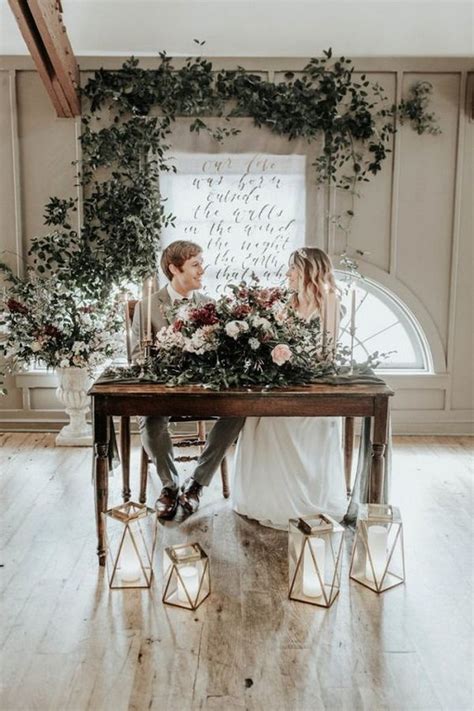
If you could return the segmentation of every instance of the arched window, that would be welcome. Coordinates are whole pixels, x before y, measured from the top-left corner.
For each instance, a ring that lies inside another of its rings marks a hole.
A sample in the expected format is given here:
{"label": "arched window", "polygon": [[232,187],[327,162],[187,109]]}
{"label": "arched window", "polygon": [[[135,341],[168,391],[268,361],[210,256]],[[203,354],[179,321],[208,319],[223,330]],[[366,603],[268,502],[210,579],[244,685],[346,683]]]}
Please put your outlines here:
{"label": "arched window", "polygon": [[391,354],[382,361],[378,370],[428,372],[433,372],[432,358],[428,342],[419,323],[406,306],[390,291],[371,279],[353,277],[346,272],[336,270],[336,278],[342,293],[342,301],[345,307],[345,314],[341,322],[341,340],[344,345],[350,346],[351,297],[350,281],[354,284],[356,296],[356,308],[355,313],[356,333],[354,341],[354,359],[359,362],[366,360],[368,354],[377,351]]}

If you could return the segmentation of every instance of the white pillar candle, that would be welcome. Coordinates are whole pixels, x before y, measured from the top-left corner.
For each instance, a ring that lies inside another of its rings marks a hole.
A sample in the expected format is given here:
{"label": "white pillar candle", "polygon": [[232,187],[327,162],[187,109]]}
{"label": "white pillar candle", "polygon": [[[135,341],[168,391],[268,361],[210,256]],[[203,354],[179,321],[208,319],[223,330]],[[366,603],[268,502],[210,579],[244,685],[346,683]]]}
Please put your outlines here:
{"label": "white pillar candle", "polygon": [[140,563],[137,557],[137,554],[129,534],[126,534],[122,545],[119,563],[120,575],[123,581],[130,582],[138,580],[141,575],[141,570]]}
{"label": "white pillar candle", "polygon": [[178,586],[177,588],[178,598],[181,602],[185,602],[189,603],[189,601],[184,588],[185,586],[192,603],[195,602],[199,587],[199,576],[196,567],[190,565],[179,568],[179,573],[183,582],[182,584],[178,578]]}
{"label": "white pillar candle", "polygon": [[[366,579],[374,583],[374,577],[373,570],[375,573],[376,582],[380,584],[387,562],[387,547],[388,531],[383,525],[373,525],[368,528],[368,549],[371,556],[367,555],[366,568]],[[371,565],[370,558],[373,563]]]}
{"label": "white pillar candle", "polygon": [[147,304],[147,310],[146,333],[146,340],[150,342],[152,338],[151,323],[151,300],[152,292],[153,278],[149,277],[146,282]]}
{"label": "white pillar candle", "polygon": [[325,556],[325,541],[320,537],[308,540],[305,547],[303,565],[303,594],[309,597],[320,597],[322,594],[322,588],[314,564],[313,558],[311,554],[311,550],[313,551],[317,564],[321,579],[324,584]]}

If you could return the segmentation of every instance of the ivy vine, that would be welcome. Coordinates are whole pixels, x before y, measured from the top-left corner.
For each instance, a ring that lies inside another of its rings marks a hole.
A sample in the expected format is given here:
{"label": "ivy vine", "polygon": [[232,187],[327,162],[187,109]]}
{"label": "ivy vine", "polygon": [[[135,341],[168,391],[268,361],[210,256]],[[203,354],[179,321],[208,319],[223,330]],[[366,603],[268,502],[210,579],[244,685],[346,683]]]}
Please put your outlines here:
{"label": "ivy vine", "polygon": [[[408,121],[419,134],[439,132],[435,116],[427,110],[432,87],[427,81],[415,84],[398,106],[389,104],[382,87],[363,75],[357,77],[352,61],[344,57],[333,59],[330,48],[322,58],[313,58],[299,73],[287,72],[283,81],[269,81],[240,67],[234,70],[216,70],[207,58],[188,58],[181,68],[176,68],[166,53],[161,52],[157,69],[143,69],[136,58],[129,58],[118,71],[97,70],[82,90],[83,101],[87,109],[82,121],[82,162],[77,165],[78,179],[84,192],[82,229],[79,235],[71,226],[70,212],[77,209],[76,199],[52,197],[46,206],[45,223],[53,228],[51,233],[33,241],[31,252],[35,267],[42,275],[52,271],[62,273],[65,282],[99,299],[106,295],[111,286],[138,280],[155,269],[161,229],[176,218],[167,211],[159,189],[160,173],[174,169],[167,155],[173,125],[178,117],[191,117],[190,131],[207,131],[219,142],[240,131],[231,123],[235,118],[250,117],[256,125],[292,140],[300,137],[315,145],[314,176],[317,183],[330,184],[355,194],[358,183],[367,181],[378,174],[390,150],[390,141],[398,122]],[[208,125],[208,117],[222,118],[218,127]],[[316,152],[321,138],[323,150]]]}

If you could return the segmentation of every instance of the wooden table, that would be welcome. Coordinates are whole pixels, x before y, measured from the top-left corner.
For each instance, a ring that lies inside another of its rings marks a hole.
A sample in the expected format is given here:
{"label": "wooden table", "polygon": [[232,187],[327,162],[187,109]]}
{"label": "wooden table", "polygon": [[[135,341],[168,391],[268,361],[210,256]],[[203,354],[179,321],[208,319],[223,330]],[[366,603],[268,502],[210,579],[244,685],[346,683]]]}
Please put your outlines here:
{"label": "wooden table", "polygon": [[154,415],[197,416],[203,419],[210,416],[232,417],[237,416],[312,416],[373,417],[373,448],[369,498],[371,502],[380,503],[383,491],[384,457],[387,441],[389,398],[394,392],[384,384],[352,384],[334,385],[320,384],[263,391],[259,389],[232,389],[220,391],[207,390],[199,386],[176,387],[170,388],[160,384],[143,383],[125,384],[109,382],[94,384],[91,389],[94,437],[95,473],[94,482],[99,564],[104,566],[106,555],[104,526],[101,513],[107,510],[108,488],[108,454],[110,434],[110,416]]}

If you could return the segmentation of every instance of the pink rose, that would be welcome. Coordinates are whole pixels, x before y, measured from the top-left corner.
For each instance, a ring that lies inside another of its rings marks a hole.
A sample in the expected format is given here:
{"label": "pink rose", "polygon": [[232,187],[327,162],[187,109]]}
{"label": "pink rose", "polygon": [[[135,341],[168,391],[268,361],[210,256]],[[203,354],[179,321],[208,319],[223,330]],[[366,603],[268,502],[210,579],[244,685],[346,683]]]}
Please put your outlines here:
{"label": "pink rose", "polygon": [[292,353],[288,345],[284,344],[279,344],[271,351],[271,355],[273,362],[279,366],[281,366],[286,362],[290,360],[292,356]]}

